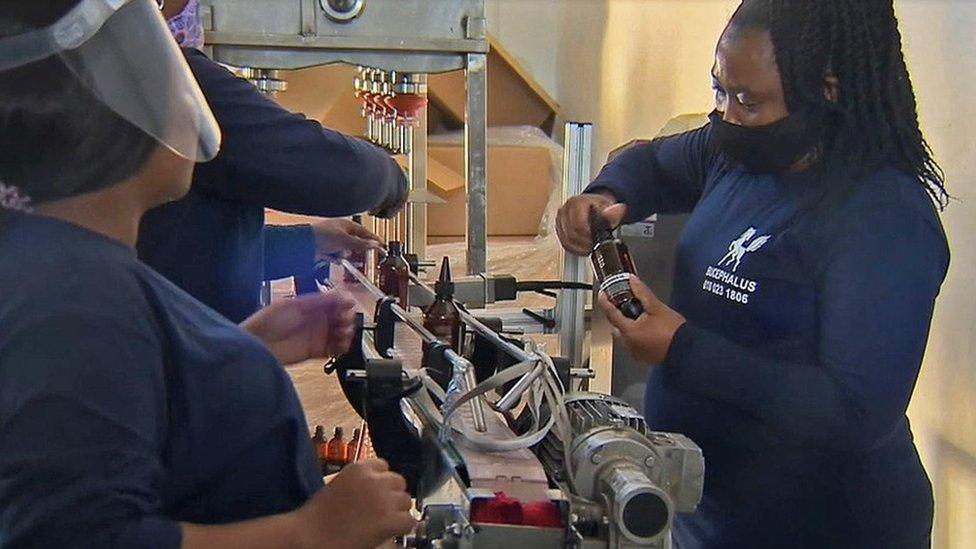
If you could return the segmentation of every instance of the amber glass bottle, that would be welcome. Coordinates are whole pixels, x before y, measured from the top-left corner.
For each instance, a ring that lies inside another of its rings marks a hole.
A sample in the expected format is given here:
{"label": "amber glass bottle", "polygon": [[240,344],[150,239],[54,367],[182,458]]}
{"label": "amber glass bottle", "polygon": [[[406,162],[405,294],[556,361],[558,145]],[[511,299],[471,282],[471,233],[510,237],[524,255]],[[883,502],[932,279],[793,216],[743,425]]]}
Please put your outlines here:
{"label": "amber glass bottle", "polygon": [[356,459],[356,454],[360,441],[361,433],[359,428],[355,428],[352,437],[346,446],[346,452],[345,463],[353,463]]}
{"label": "amber glass bottle", "polygon": [[[462,337],[461,332],[462,325],[460,312],[453,299],[454,293],[454,285],[451,275],[450,262],[448,257],[443,257],[439,279],[435,284],[435,300],[425,312],[423,325],[441,341],[460,354]],[[422,362],[427,363],[427,346],[426,342],[423,346],[424,357]]]}
{"label": "amber glass bottle", "polygon": [[324,427],[318,424],[315,428],[314,435],[311,440],[314,448],[315,454],[319,462],[323,475],[327,474],[326,457],[326,453],[327,441],[325,435]]}
{"label": "amber glass bottle", "polygon": [[409,265],[402,255],[401,243],[397,241],[390,241],[388,245],[388,254],[377,267],[377,280],[379,289],[387,295],[397,298],[400,306],[406,310],[409,306],[409,298],[408,294],[409,284]]}
{"label": "amber glass bottle", "polygon": [[591,254],[591,260],[596,281],[601,292],[605,293],[610,300],[626,317],[636,320],[644,311],[643,305],[632,292],[629,279],[637,275],[629,251],[622,241],[614,237],[612,229],[607,221],[596,209],[591,207],[589,214],[589,221],[594,244]]}
{"label": "amber glass bottle", "polygon": [[326,463],[329,474],[337,472],[345,465],[346,455],[346,444],[343,438],[343,427],[335,427],[334,436],[328,442],[326,448]]}

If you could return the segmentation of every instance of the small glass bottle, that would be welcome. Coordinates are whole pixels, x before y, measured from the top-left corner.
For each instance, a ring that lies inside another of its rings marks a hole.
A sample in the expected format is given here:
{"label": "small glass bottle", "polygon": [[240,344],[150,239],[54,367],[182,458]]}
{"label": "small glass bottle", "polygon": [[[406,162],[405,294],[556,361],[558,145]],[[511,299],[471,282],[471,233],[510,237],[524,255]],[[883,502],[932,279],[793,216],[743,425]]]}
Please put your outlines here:
{"label": "small glass bottle", "polygon": [[[367,257],[367,251],[355,251],[350,253],[348,260],[352,265],[362,273],[366,275]],[[345,282],[353,282],[357,279],[351,274],[345,271],[344,278]],[[351,218],[356,223],[362,225],[363,220],[361,215],[356,215]]]}
{"label": "small glass bottle", "polygon": [[409,278],[410,270],[409,265],[402,255],[401,242],[391,240],[388,244],[388,254],[377,267],[377,285],[384,294],[397,298],[400,306],[407,311],[409,307]]}
{"label": "small glass bottle", "polygon": [[343,438],[343,428],[337,426],[334,430],[334,436],[328,442],[326,448],[326,463],[329,474],[338,472],[345,464],[346,456],[346,444]]}
{"label": "small glass bottle", "polygon": [[633,261],[625,244],[613,236],[613,231],[608,222],[594,206],[589,209],[589,222],[594,244],[590,256],[596,281],[601,292],[605,293],[611,302],[628,318],[635,320],[644,312],[643,305],[632,292],[630,285],[630,278],[637,276]]}
{"label": "small glass bottle", "polygon": [[[460,312],[453,299],[455,286],[451,276],[450,261],[448,257],[443,257],[439,278],[435,284],[435,300],[425,312],[423,324],[426,329],[456,352],[461,354],[461,317]],[[426,366],[428,345],[425,341],[423,345],[423,362]]]}
{"label": "small glass bottle", "polygon": [[324,428],[321,424],[315,427],[314,435],[311,440],[313,444],[314,450],[320,466],[323,475],[327,474],[326,457],[327,440],[326,440]]}
{"label": "small glass bottle", "polygon": [[359,428],[355,428],[352,437],[346,446],[346,452],[345,463],[351,463],[356,461],[356,455],[360,441],[361,433]]}

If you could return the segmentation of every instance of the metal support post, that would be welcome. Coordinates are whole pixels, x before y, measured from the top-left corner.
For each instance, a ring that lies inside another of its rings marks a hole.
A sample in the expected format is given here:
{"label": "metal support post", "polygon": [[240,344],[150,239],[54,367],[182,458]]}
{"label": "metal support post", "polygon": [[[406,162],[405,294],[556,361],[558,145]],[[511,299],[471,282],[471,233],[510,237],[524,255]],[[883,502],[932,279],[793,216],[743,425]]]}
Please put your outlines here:
{"label": "metal support post", "polygon": [[487,272],[487,56],[481,53],[467,54],[467,92],[465,140],[467,199],[468,203],[467,216],[467,274],[474,275]]}
{"label": "metal support post", "polygon": [[[565,131],[563,178],[563,201],[582,193],[590,179],[592,151],[592,124],[570,122],[566,124]],[[557,302],[560,355],[570,359],[573,367],[583,367],[583,359],[584,311],[586,296],[583,292],[571,291],[561,291]],[[570,282],[585,282],[588,273],[584,258],[568,253],[564,251],[562,280]]]}
{"label": "metal support post", "polygon": [[[408,128],[407,132],[413,134],[412,146],[409,156],[409,173],[411,181],[411,190],[423,196],[427,188],[428,172],[428,110],[425,106],[420,112],[418,116],[419,127]],[[407,222],[407,252],[417,255],[418,260],[422,261],[426,260],[427,232],[427,205],[424,201],[408,205]],[[415,76],[418,83],[427,85],[427,74],[420,74]]]}

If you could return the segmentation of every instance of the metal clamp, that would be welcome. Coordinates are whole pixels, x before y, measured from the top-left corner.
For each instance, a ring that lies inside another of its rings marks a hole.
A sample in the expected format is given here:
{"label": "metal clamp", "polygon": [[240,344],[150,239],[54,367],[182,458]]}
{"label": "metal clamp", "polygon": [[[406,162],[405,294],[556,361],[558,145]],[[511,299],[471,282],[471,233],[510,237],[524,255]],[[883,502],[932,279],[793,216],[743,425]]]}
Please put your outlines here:
{"label": "metal clamp", "polygon": [[389,357],[390,350],[394,348],[395,329],[398,318],[392,309],[396,302],[395,298],[384,296],[377,301],[376,305],[376,309],[374,317],[375,325],[373,336],[374,344],[376,351],[383,357]]}

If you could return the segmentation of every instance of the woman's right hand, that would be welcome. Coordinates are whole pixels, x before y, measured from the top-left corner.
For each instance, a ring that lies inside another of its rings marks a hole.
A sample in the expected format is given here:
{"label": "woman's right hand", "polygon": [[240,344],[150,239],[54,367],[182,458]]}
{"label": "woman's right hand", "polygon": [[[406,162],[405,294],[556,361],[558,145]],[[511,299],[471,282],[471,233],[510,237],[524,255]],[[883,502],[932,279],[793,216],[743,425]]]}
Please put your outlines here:
{"label": "woman's right hand", "polygon": [[328,291],[276,302],[254,314],[240,325],[244,329],[262,341],[282,364],[287,365],[314,358],[325,358],[340,355],[349,350],[356,328],[354,302],[337,291]]}
{"label": "woman's right hand", "polygon": [[389,471],[386,461],[376,459],[348,464],[324,489],[320,490],[303,506],[294,512],[296,527],[300,530],[301,547],[309,549],[373,549],[397,536],[404,535],[412,530],[416,522],[410,513],[412,502],[406,491],[406,481],[399,475]]}
{"label": "woman's right hand", "polygon": [[589,221],[589,212],[592,207],[596,207],[607,219],[612,226],[617,226],[622,220],[626,213],[626,206],[617,202],[610,194],[591,194],[587,193],[570,198],[558,211],[556,221],[557,234],[562,245],[568,252],[581,256],[589,255],[593,247],[592,237]]}

